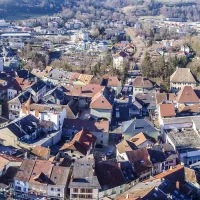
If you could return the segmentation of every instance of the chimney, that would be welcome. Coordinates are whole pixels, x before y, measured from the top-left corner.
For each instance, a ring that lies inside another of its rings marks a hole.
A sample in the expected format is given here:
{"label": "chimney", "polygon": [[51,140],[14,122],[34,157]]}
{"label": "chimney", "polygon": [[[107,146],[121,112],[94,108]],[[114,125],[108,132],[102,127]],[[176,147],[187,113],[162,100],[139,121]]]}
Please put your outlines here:
{"label": "chimney", "polygon": [[180,182],[178,181],[176,181],[176,187],[179,191],[180,187]]}

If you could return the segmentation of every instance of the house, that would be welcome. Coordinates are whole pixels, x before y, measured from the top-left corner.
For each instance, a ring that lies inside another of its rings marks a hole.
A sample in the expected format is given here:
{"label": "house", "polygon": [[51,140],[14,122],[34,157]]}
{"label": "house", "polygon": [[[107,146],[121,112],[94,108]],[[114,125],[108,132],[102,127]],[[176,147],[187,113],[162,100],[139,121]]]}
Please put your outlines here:
{"label": "house", "polygon": [[131,151],[135,149],[137,149],[136,145],[130,141],[126,140],[122,140],[121,142],[116,145],[116,156],[118,157],[122,157],[122,158],[126,157],[126,153],[127,151]]}
{"label": "house", "polygon": [[69,142],[64,144],[60,149],[60,153],[62,157],[63,157],[67,156],[72,158],[73,160],[77,159],[82,158],[89,155],[91,152],[91,151],[95,146],[96,141],[96,137],[88,131],[85,129],[84,129],[75,134],[75,135],[72,141]]}
{"label": "house", "polygon": [[155,109],[156,111],[156,105],[157,107],[156,102],[155,93],[137,93],[135,97],[135,101],[137,101],[142,107],[142,114],[143,116],[154,115]]}
{"label": "house", "polygon": [[133,94],[136,95],[138,93],[142,93],[155,92],[159,92],[160,90],[158,86],[147,78],[145,78],[141,76],[137,76],[133,82]]}
{"label": "house", "polygon": [[114,96],[112,92],[108,90],[104,90],[104,92],[99,92],[92,97],[90,105],[90,112],[91,116],[98,119],[105,118],[109,121],[111,121],[112,117],[113,106],[114,102]]}
{"label": "house", "polygon": [[167,144],[171,144],[175,151],[178,153],[180,162],[184,163],[186,165],[190,165],[199,161],[200,159],[200,154],[199,145],[200,139],[199,135],[196,131],[191,128],[183,128],[185,129],[181,129],[165,130],[164,133],[165,139]]}
{"label": "house", "polygon": [[176,115],[175,108],[173,104],[160,104],[159,107],[159,118],[164,118],[175,117]]}
{"label": "house", "polygon": [[145,134],[141,132],[137,134],[128,140],[131,142],[136,146],[137,146],[137,148],[149,147],[153,145],[154,143],[149,139],[148,138],[148,137],[144,135]]}
{"label": "house", "polygon": [[[13,121],[6,126],[0,129],[0,143],[5,146],[11,146],[16,148],[20,148],[31,149],[36,146],[42,146],[46,147],[54,145],[58,143],[61,139],[61,134],[62,134],[61,130],[57,131],[50,131],[54,129],[52,128],[53,124],[51,122],[37,119],[36,117],[30,114],[23,117],[17,119]],[[47,136],[48,133],[48,138]]]}
{"label": "house", "polygon": [[67,118],[71,119],[75,119],[78,118],[79,112],[80,114],[79,101],[76,99],[71,99],[65,107],[66,108],[66,112]]}
{"label": "house", "polygon": [[150,157],[150,159],[153,165],[153,167],[152,171],[153,175],[158,174],[164,171],[176,166],[176,160],[178,157],[172,146],[169,144],[165,144],[161,145],[157,145],[153,146],[150,148],[148,150]]}
{"label": "house", "polygon": [[12,166],[8,168],[2,176],[1,174],[0,181],[0,190],[2,191],[1,194],[3,197],[1,198],[5,198],[10,195],[10,190],[13,190],[11,189],[14,178],[18,170],[18,168],[16,167],[12,167]]}
{"label": "house", "polygon": [[22,104],[28,102],[26,101],[30,102],[30,101],[34,102],[33,98],[30,92],[26,91],[25,91],[21,93],[14,98],[8,101],[9,118],[10,120],[14,120],[20,116],[20,112],[22,108]]}
{"label": "house", "polygon": [[169,99],[169,94],[165,93],[156,93],[156,97],[155,95],[156,99],[156,103],[158,107],[159,104],[162,104],[168,101]]}
{"label": "house", "polygon": [[175,72],[170,76],[170,90],[173,92],[177,92],[183,88],[185,86],[192,86],[190,87],[195,88],[197,83],[194,76],[191,72],[189,68],[177,68]]}
{"label": "house", "polygon": [[198,104],[191,105],[181,104],[177,111],[177,115],[180,116],[186,116],[199,115],[200,111],[200,105]]}
{"label": "house", "polygon": [[105,197],[115,198],[116,196],[125,191],[126,191],[126,186],[127,182],[120,168],[116,159],[108,159],[110,160],[101,161],[97,162],[95,168],[98,179],[101,187],[99,191],[99,198],[97,198],[101,200]]}
{"label": "house", "polygon": [[153,165],[150,159],[150,156],[148,152],[147,148],[143,147],[145,148],[142,148],[126,152],[126,158],[123,159],[127,159],[130,163],[132,163],[133,168],[134,172],[138,174],[140,178],[138,179],[141,181],[147,179],[152,175],[152,171]]}
{"label": "house", "polygon": [[41,199],[43,197],[47,198],[62,199],[66,198],[67,194],[66,194],[68,182],[69,182],[69,168],[65,167],[58,166],[54,166],[50,161],[40,160],[30,160],[26,159],[28,160],[24,160],[17,173],[14,178],[13,188],[14,190],[14,195],[21,199],[25,199],[27,198],[36,199],[38,195]]}
{"label": "house", "polygon": [[123,70],[125,67],[128,60],[128,55],[123,51],[119,52],[121,53],[115,53],[117,54],[113,55],[113,67],[118,70],[123,71]]}
{"label": "house", "polygon": [[190,200],[194,199],[198,195],[199,181],[199,173],[195,174],[194,170],[188,168],[180,165],[176,166],[170,170],[161,173],[143,182],[138,183],[129,190],[114,199],[115,200],[122,200],[131,199],[138,200],[145,199],[143,200],[150,199],[160,199],[164,200],[173,199],[181,199]]}
{"label": "house", "polygon": [[72,119],[65,119],[63,124],[62,131],[64,137],[71,140],[75,134],[83,129],[83,128],[87,130],[91,133],[96,136],[96,142],[99,143],[106,145],[108,144],[109,134],[109,122],[104,120],[98,121],[90,120]]}
{"label": "house", "polygon": [[36,101],[36,102],[40,100],[41,98],[42,100],[42,98],[46,92],[46,84],[42,81],[41,80],[37,82],[27,89],[29,91],[30,91],[31,94],[35,97]]}
{"label": "house", "polygon": [[115,90],[117,95],[119,93],[120,93],[122,88],[122,84],[118,77],[108,76],[110,75],[105,75],[104,74],[103,79],[101,83],[102,86],[106,86]]}
{"label": "house", "polygon": [[77,79],[73,84],[84,85],[90,84],[92,80],[93,76],[93,75],[84,74],[80,74]]}
{"label": "house", "polygon": [[181,88],[177,95],[176,100],[177,102],[177,106],[181,105],[179,104],[184,104],[188,105],[197,104],[199,103],[199,98],[192,87],[193,86],[185,86]]}
{"label": "house", "polygon": [[160,135],[158,130],[154,127],[153,127],[151,123],[145,119],[133,119],[122,123],[122,129],[123,137],[128,140],[133,137],[137,135],[137,134],[142,132],[143,133],[153,140],[156,141],[158,140],[158,136]]}
{"label": "house", "polygon": [[57,86],[47,92],[42,98],[42,102],[46,104],[53,104],[64,105],[68,104],[68,103],[70,99],[65,93],[65,88],[62,86]]}
{"label": "house", "polygon": [[[22,105],[22,109],[20,111],[20,117],[25,116],[28,114],[31,114],[40,120],[49,121],[51,122],[49,129],[49,131],[56,130],[61,130],[64,120],[66,117],[66,110],[64,106],[53,104],[33,104],[27,103]],[[45,126],[48,125],[46,122]]]}
{"label": "house", "polygon": [[96,175],[95,174],[94,169],[95,171],[95,164],[94,160],[90,159],[78,159],[80,160],[76,160],[76,161],[74,164],[73,170],[71,178],[69,185],[70,191],[70,200],[82,199],[91,199],[98,200],[99,198],[99,191],[101,188],[100,184]]}
{"label": "house", "polygon": [[48,160],[50,156],[50,149],[45,147],[39,146],[37,146],[32,149],[31,154],[32,155],[37,158],[41,159]]}
{"label": "house", "polygon": [[20,158],[10,155],[4,154],[5,153],[0,153],[0,176],[2,176],[6,171],[9,167],[17,167],[21,166],[21,164],[23,160]]}

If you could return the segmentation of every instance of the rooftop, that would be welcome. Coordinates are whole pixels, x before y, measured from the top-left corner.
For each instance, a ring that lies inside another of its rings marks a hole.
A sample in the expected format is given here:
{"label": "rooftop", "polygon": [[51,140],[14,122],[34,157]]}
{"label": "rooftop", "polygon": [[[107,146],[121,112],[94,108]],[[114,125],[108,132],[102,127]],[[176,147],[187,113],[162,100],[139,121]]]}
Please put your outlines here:
{"label": "rooftop", "polygon": [[200,138],[198,133],[197,133],[192,129],[186,129],[182,130],[178,129],[180,130],[170,130],[167,134],[170,138],[176,147],[177,149],[194,148],[199,148],[200,146]]}
{"label": "rooftop", "polygon": [[170,80],[171,82],[186,83],[196,83],[196,81],[194,77],[189,68],[177,68],[175,72],[170,76]]}

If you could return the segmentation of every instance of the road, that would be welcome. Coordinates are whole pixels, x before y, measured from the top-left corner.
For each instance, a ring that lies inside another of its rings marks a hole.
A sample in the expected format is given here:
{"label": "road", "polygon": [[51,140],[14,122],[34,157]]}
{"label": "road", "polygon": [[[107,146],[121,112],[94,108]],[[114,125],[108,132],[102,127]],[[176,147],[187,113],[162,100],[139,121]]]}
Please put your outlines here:
{"label": "road", "polygon": [[128,36],[130,36],[130,37],[132,41],[136,46],[136,52],[133,57],[135,61],[135,62],[139,67],[140,65],[142,60],[144,56],[144,50],[146,47],[145,48],[145,43],[141,40],[143,39],[138,38],[136,35],[136,33],[134,29],[132,28],[125,28],[125,31]]}

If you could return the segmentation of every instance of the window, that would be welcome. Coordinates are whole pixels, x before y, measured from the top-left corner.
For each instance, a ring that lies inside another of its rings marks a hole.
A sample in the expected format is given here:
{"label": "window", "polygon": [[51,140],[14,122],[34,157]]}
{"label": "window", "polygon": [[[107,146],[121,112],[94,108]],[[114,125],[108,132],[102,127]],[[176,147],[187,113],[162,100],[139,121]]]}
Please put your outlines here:
{"label": "window", "polygon": [[58,191],[60,191],[59,187],[57,190]]}
{"label": "window", "polygon": [[76,188],[74,188],[73,191],[74,193],[78,193],[78,189]]}
{"label": "window", "polygon": [[21,191],[21,187],[17,186],[14,188],[19,191]]}
{"label": "window", "polygon": [[86,191],[86,189],[81,189],[81,193],[85,193]]}
{"label": "window", "polygon": [[86,193],[92,193],[94,191],[91,189],[86,189]]}
{"label": "window", "polygon": [[85,198],[85,195],[81,194],[80,193],[79,198]]}
{"label": "window", "polygon": [[86,199],[92,199],[94,197],[91,195],[86,195]]}
{"label": "window", "polygon": [[75,194],[70,195],[73,197],[71,198],[78,198],[78,196],[79,195]]}
{"label": "window", "polygon": [[60,193],[59,193],[56,195],[60,197]]}
{"label": "window", "polygon": [[51,191],[54,191],[54,188],[51,188]]}

